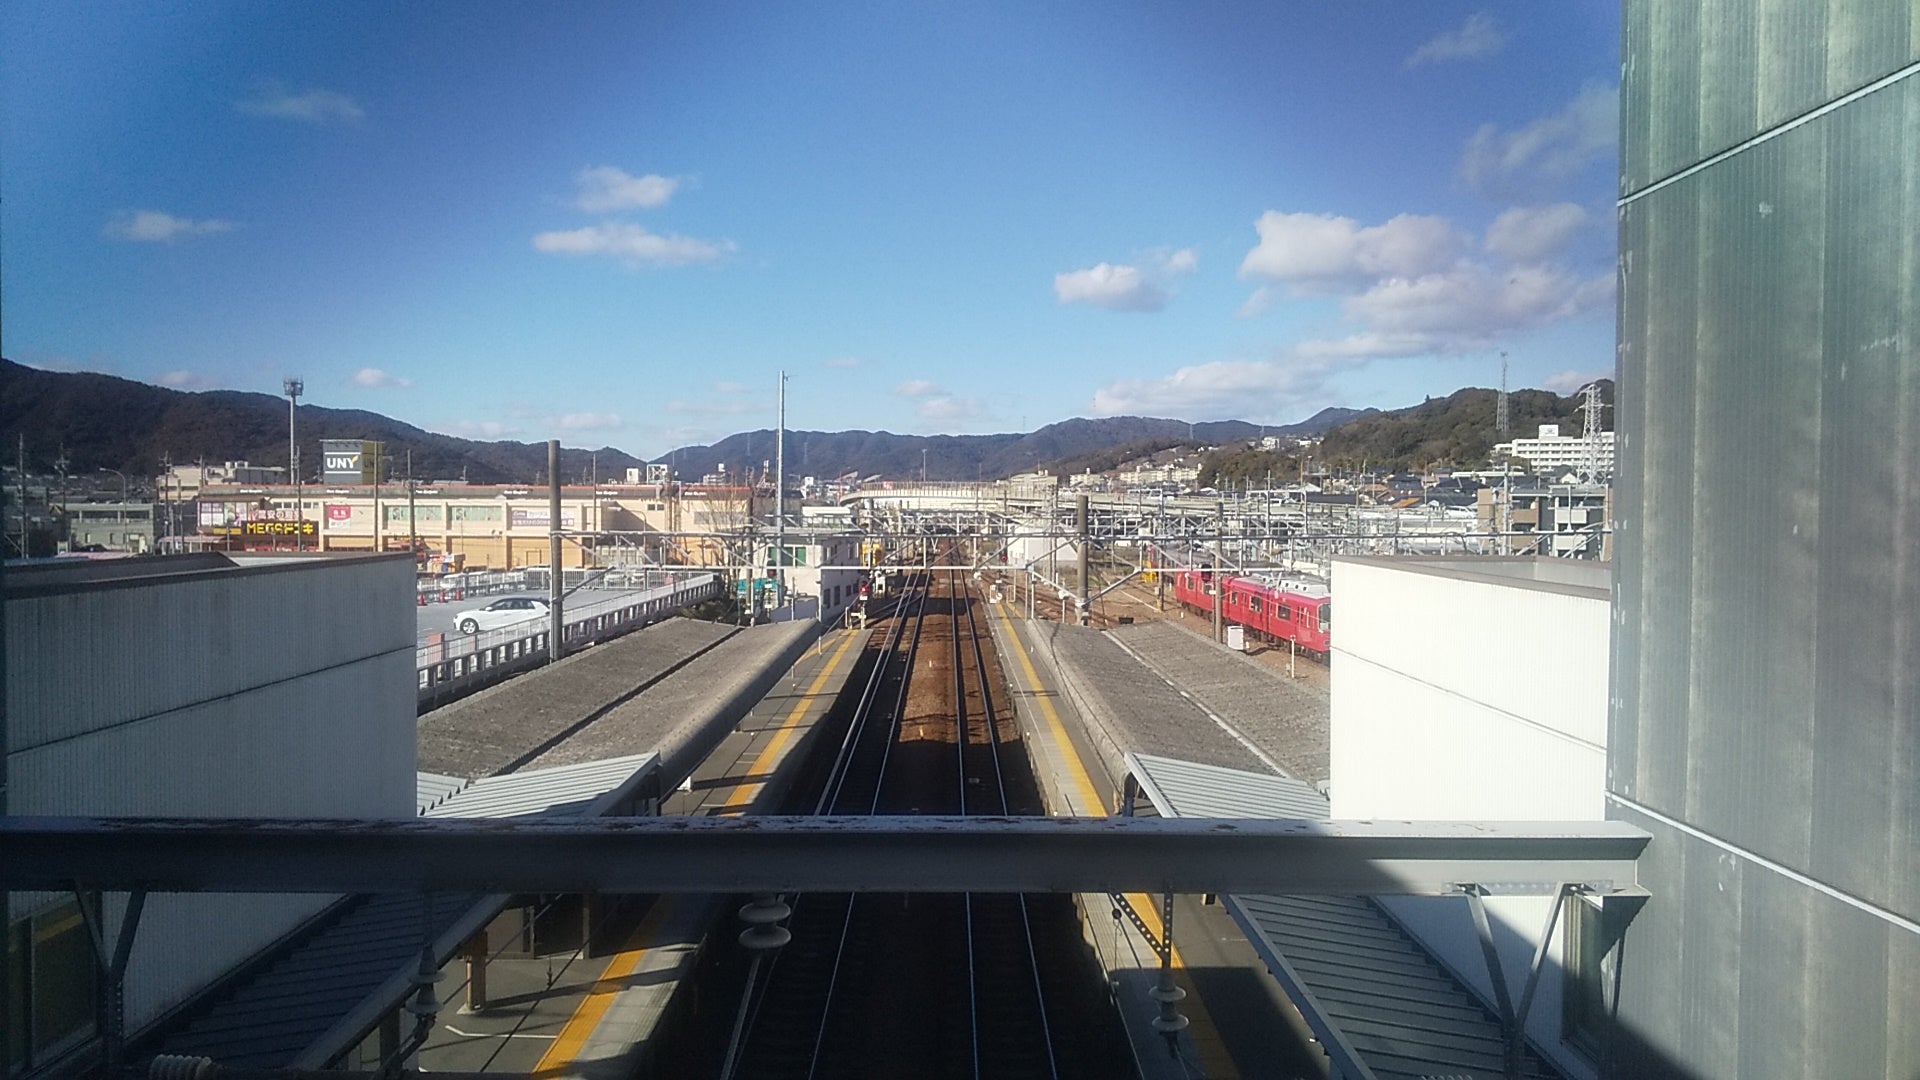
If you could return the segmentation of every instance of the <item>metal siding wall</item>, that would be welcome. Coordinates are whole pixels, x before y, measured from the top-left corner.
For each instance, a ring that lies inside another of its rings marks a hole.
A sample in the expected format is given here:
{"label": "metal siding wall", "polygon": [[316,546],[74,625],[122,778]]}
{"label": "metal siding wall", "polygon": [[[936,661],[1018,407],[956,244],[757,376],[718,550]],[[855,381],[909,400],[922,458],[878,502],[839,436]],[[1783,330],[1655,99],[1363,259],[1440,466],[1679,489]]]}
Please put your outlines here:
{"label": "metal siding wall", "polygon": [[1913,2],[1865,0],[1628,0],[1623,19],[1621,176],[1623,192],[1639,189],[1869,83],[1908,62],[1920,47],[1920,17]]}
{"label": "metal siding wall", "polygon": [[[1920,914],[1920,483],[1920,77],[1910,76],[1634,200],[1622,207],[1616,600],[1609,776],[1612,791],[1911,920]],[[1655,833],[1641,870],[1655,897],[1628,931],[1620,1012],[1625,1028],[1612,1076],[1914,1077],[1920,1066],[1920,976],[1889,957],[1920,957],[1920,936],[1740,855],[1617,805],[1611,813]],[[1920,5],[1843,0],[1825,3],[1627,0],[1623,26],[1622,189],[1627,194],[1920,59]]]}
{"label": "metal siding wall", "polygon": [[410,647],[404,652],[367,660],[137,722],[9,755],[14,805],[23,813],[111,816],[408,817],[415,811],[415,671]]}
{"label": "metal siding wall", "polygon": [[[269,573],[238,574],[176,583],[158,583],[7,601],[8,707],[11,746],[17,749],[178,708],[411,646],[415,631],[411,607],[412,571],[406,560],[322,561]],[[55,666],[48,657],[80,658],[86,662]]]}
{"label": "metal siding wall", "polygon": [[[411,570],[406,561],[311,563],[297,570],[7,601],[10,810],[31,814],[197,816],[411,817],[415,798],[415,683]],[[329,896],[154,895],[146,907],[127,974],[129,1024],[143,1024],[329,903]],[[13,894],[9,907],[16,916],[57,898],[39,894]],[[109,898],[115,924],[125,897]]]}

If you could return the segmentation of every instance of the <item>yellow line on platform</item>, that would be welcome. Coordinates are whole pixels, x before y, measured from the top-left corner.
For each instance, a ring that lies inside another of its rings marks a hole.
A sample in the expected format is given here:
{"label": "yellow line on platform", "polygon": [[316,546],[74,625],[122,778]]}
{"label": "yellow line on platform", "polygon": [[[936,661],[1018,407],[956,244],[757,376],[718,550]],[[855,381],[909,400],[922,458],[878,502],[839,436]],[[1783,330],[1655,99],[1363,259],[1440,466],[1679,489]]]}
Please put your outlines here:
{"label": "yellow line on platform", "polygon": [[[1033,663],[1015,627],[1004,612],[1004,603],[994,610],[1006,632],[1028,686],[1047,723],[1048,734],[1065,766],[1089,815],[1106,816],[1106,807],[1046,691],[1041,685]],[[1176,946],[1171,953],[1176,982],[1188,992],[1182,1005],[1190,1021],[1187,1033],[1206,1077],[1219,1078],[1238,1076],[1238,1071],[1221,1038]],[[1158,937],[1164,935],[1158,900],[1145,894],[1128,894],[1127,901]]]}
{"label": "yellow line on platform", "polygon": [[662,896],[655,903],[627,941],[627,948],[613,955],[592,987],[576,1008],[559,1035],[537,1064],[532,1075],[537,1078],[562,1075],[565,1067],[574,1061],[624,985],[624,980],[635,972],[648,949],[648,943],[666,919],[675,902],[674,897]]}
{"label": "yellow line on platform", "polygon": [[[748,769],[747,776],[768,775],[786,744],[798,729],[811,703],[820,693],[848,651],[861,635],[853,632],[836,650],[779,727],[768,744],[756,757]],[[720,812],[737,811],[746,806],[765,786],[765,781],[737,785],[722,807]]]}

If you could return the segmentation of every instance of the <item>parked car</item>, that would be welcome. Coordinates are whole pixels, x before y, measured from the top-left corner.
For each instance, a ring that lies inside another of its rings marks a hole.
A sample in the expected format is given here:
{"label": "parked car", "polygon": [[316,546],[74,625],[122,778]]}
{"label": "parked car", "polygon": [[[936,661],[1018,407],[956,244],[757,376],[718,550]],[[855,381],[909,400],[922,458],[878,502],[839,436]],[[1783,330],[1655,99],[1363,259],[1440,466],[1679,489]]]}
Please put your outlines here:
{"label": "parked car", "polygon": [[502,597],[482,607],[458,613],[456,624],[461,633],[471,634],[524,622],[545,619],[550,609],[547,600],[528,597]]}

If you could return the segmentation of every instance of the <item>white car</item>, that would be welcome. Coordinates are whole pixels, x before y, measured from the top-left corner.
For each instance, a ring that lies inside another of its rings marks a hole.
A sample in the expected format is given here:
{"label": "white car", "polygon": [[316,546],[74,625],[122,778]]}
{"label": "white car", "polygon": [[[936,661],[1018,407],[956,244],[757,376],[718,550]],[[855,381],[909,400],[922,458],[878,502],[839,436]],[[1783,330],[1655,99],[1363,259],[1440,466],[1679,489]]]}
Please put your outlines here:
{"label": "white car", "polygon": [[550,610],[547,600],[528,597],[504,597],[481,607],[458,613],[456,625],[461,633],[471,634],[524,622],[546,619]]}

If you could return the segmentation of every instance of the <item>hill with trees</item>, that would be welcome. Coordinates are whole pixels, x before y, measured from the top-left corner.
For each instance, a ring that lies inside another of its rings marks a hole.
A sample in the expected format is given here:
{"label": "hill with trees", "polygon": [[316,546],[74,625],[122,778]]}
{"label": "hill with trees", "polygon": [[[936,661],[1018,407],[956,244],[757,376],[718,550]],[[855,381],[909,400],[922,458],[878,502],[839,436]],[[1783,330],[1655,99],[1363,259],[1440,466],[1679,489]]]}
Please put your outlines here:
{"label": "hill with trees", "polygon": [[[1581,432],[1580,395],[1562,396],[1546,390],[1520,389],[1509,394],[1510,432],[1503,439],[1496,430],[1498,391],[1468,387],[1443,398],[1429,399],[1419,405],[1351,420],[1328,431],[1313,454],[1314,461],[1342,468],[1417,470],[1430,467],[1477,468],[1487,463],[1493,445],[1506,439],[1534,436],[1539,424],[1558,423],[1567,435]],[[1613,382],[1602,379],[1602,401],[1612,404]]]}
{"label": "hill with trees", "polygon": [[[156,476],[164,462],[247,460],[253,464],[284,468],[288,460],[287,400],[266,394],[231,391],[184,392],[102,374],[49,372],[0,359],[0,431],[5,431],[10,459],[19,436],[25,435],[34,471],[47,471],[57,455],[74,474],[114,468],[133,476]],[[481,442],[429,432],[376,413],[301,405],[296,414],[303,472],[311,479],[321,460],[319,444],[322,439],[368,439],[382,441],[396,477],[411,450],[413,475],[422,479],[466,478],[475,483],[532,483],[545,476],[545,443]],[[615,448],[562,450],[561,473],[569,481],[584,481],[596,467],[603,478],[643,462]]]}

